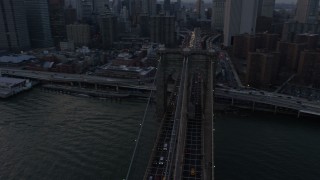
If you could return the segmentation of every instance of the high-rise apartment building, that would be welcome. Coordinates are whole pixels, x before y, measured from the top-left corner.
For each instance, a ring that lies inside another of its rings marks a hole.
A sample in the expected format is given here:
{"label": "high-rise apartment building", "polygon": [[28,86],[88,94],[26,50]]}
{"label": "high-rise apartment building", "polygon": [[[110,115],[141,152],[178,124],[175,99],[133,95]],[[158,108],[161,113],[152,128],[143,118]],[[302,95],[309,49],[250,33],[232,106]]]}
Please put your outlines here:
{"label": "high-rise apartment building", "polygon": [[213,0],[212,13],[212,22],[211,26],[212,30],[223,31],[224,25],[224,21],[225,5],[225,1],[227,0]]}
{"label": "high-rise apartment building", "polygon": [[319,0],[298,0],[297,2],[297,6],[296,11],[295,20],[300,23],[316,23],[318,19],[318,14]]}
{"label": "high-rise apartment building", "polygon": [[0,49],[15,50],[21,50],[26,49],[30,47],[30,43],[27,24],[26,14],[24,1],[22,0],[0,0]]}
{"label": "high-rise apartment building", "polygon": [[31,45],[34,48],[44,48],[53,46],[53,42],[51,34],[50,20],[49,15],[48,3],[47,1],[39,0],[25,0],[26,9],[27,15],[28,27]]}
{"label": "high-rise apartment building", "polygon": [[225,7],[224,28],[224,45],[226,46],[230,46],[232,41],[232,36],[239,34],[245,33],[249,33],[251,34],[255,33],[255,29],[258,10],[259,1],[253,0],[226,0]]}
{"label": "high-rise apartment building", "polygon": [[272,53],[255,52],[251,52],[248,56],[247,62],[246,79],[246,84],[257,88],[262,87],[267,87],[271,85],[275,80],[277,76],[278,72],[279,62],[279,53],[276,52]]}
{"label": "high-rise apartment building", "polygon": [[173,16],[168,16],[161,15],[157,16],[154,16],[150,17],[151,37],[151,41],[156,43],[160,43],[164,44],[168,47],[173,47],[175,44],[175,17]]}
{"label": "high-rise apartment building", "polygon": [[301,52],[298,69],[298,76],[302,84],[307,85],[311,85],[316,88],[319,88],[320,84],[320,52],[314,51],[310,51],[306,50],[306,51]]}

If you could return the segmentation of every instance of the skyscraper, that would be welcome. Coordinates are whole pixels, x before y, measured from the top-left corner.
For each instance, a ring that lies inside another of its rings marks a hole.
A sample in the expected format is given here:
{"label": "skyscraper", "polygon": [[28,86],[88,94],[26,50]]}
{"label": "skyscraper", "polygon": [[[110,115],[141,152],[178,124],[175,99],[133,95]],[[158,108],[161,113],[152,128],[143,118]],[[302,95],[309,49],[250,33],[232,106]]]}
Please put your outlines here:
{"label": "skyscraper", "polygon": [[109,0],[93,0],[94,12],[99,14],[103,14],[105,11],[107,5],[110,9],[111,8]]}
{"label": "skyscraper", "polygon": [[262,16],[271,18],[273,17],[273,13],[275,5],[275,0],[258,0],[260,1],[259,4],[258,16]]}
{"label": "skyscraper", "polygon": [[171,4],[170,0],[164,0],[163,6],[163,10],[165,13],[169,13],[170,15],[171,8]]}
{"label": "skyscraper", "polygon": [[23,0],[0,0],[0,49],[17,50],[21,50],[26,49],[30,47],[30,43],[27,25],[27,22],[25,9],[25,5]]}
{"label": "skyscraper", "polygon": [[66,38],[66,26],[65,21],[64,8],[65,4],[64,0],[49,0],[49,7],[50,21],[51,27],[52,37],[54,41],[55,46],[58,46],[60,42]]}
{"label": "skyscraper", "polygon": [[88,46],[88,45],[90,41],[90,26],[86,24],[69,24],[71,25],[67,25],[67,34],[68,40],[69,42],[73,42],[75,45],[76,46]]}
{"label": "skyscraper", "polygon": [[157,16],[154,16],[150,17],[151,39],[152,42],[160,43],[164,44],[169,47],[170,47],[174,46],[175,42],[175,17],[173,16],[166,16],[161,15]]}
{"label": "skyscraper", "polygon": [[259,0],[258,11],[258,13],[256,23],[256,32],[263,32],[270,31],[272,26],[273,19],[273,15],[275,4],[275,0]]}
{"label": "skyscraper", "polygon": [[112,9],[112,12],[117,15],[119,15],[122,8],[122,5],[121,0],[113,0],[112,5],[110,5]]}
{"label": "skyscraper", "polygon": [[201,7],[201,1],[203,0],[197,0],[196,3],[196,5],[195,6],[197,15],[200,17]]}
{"label": "skyscraper", "polygon": [[112,46],[112,44],[116,38],[116,26],[117,20],[116,22],[116,17],[112,15],[111,11],[107,7],[107,10],[101,15],[100,20],[100,31],[101,31],[103,47],[106,48],[108,48]]}
{"label": "skyscraper", "polygon": [[[81,9],[80,16],[83,21],[87,21],[88,22],[92,20],[92,16],[94,11],[94,6],[92,1],[90,0],[84,0],[82,1],[81,2]],[[95,12],[95,13],[99,14],[96,12]]]}
{"label": "skyscraper", "polygon": [[255,33],[255,29],[259,2],[255,0],[226,0],[225,7],[224,28],[224,45],[229,47],[232,41],[232,36],[239,34],[246,33]]}
{"label": "skyscraper", "polygon": [[196,12],[199,19],[200,19],[204,18],[205,14],[204,1],[202,0],[197,0],[196,3]]}
{"label": "skyscraper", "polygon": [[65,7],[69,7],[71,4],[72,8],[75,8],[77,13],[77,19],[82,19],[81,10],[81,2],[83,1],[75,0],[65,0]]}
{"label": "skyscraper", "polygon": [[149,0],[149,15],[152,16],[156,15],[156,12],[157,0]]}
{"label": "skyscraper", "polygon": [[32,48],[42,48],[49,47],[53,46],[53,43],[51,33],[49,16],[48,3],[47,1],[39,0],[25,0],[25,2],[27,14],[28,27],[31,44]]}
{"label": "skyscraper", "polygon": [[316,23],[316,22],[318,19],[318,14],[319,0],[298,0],[297,3],[297,7],[296,11],[295,20],[299,22],[300,23]]}
{"label": "skyscraper", "polygon": [[211,23],[212,30],[224,31],[223,30],[224,22],[225,4],[225,0],[213,0],[212,15],[212,25]]}

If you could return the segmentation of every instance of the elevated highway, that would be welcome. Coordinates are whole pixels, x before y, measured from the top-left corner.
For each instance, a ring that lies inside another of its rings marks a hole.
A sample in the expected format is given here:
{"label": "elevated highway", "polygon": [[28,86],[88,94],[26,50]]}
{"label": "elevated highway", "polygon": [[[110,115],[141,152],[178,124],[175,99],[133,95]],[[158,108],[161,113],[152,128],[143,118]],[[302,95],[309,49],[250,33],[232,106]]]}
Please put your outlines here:
{"label": "elevated highway", "polygon": [[[96,76],[79,74],[56,73],[56,72],[33,71],[28,70],[10,69],[1,68],[0,70],[0,74],[3,75],[32,79],[36,80],[49,82],[66,83],[74,84],[77,83],[80,87],[84,84],[101,85],[119,87],[131,89],[144,90],[155,90],[155,86],[151,85],[140,85],[140,83],[144,81],[142,81],[137,79],[128,79],[112,78]],[[154,79],[152,78],[148,79],[145,79],[145,81],[152,80]]]}
{"label": "elevated highway", "polygon": [[227,100],[223,103],[227,103],[234,106],[243,107],[249,108],[253,110],[261,108],[268,109],[275,112],[275,113],[284,108],[288,110],[293,110],[291,111],[296,112],[298,117],[302,114],[301,113],[317,116],[320,116],[320,106],[319,102],[306,100],[306,99],[295,97],[277,93],[272,92],[260,91],[249,90],[241,89],[242,90],[223,88],[216,88],[214,94],[215,94],[215,98],[217,102],[222,102],[225,100]]}

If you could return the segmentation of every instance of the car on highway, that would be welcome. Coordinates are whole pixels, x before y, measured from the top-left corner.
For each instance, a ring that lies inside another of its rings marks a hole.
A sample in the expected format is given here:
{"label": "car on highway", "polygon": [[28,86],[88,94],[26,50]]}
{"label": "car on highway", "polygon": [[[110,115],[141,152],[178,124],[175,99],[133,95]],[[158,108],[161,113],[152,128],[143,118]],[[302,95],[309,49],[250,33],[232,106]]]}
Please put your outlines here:
{"label": "car on highway", "polygon": [[168,143],[164,143],[163,150],[166,151],[167,151]]}
{"label": "car on highway", "polygon": [[163,165],[164,163],[164,157],[162,155],[159,159],[159,165]]}

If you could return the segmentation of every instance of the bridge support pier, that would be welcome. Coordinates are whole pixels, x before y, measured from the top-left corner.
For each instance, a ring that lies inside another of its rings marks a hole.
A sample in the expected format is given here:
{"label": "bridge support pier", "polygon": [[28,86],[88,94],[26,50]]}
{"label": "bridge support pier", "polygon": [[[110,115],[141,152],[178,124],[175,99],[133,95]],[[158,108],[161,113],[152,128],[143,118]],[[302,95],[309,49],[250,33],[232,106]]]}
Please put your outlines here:
{"label": "bridge support pier", "polygon": [[300,111],[298,111],[297,119],[298,118],[300,118]]}
{"label": "bridge support pier", "polygon": [[234,98],[232,98],[232,102],[231,104],[233,107],[234,103]]}
{"label": "bridge support pier", "polygon": [[277,106],[275,106],[274,110],[274,114],[278,113],[277,112]]}

